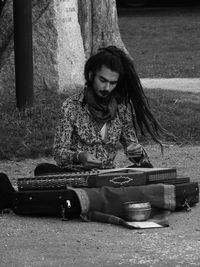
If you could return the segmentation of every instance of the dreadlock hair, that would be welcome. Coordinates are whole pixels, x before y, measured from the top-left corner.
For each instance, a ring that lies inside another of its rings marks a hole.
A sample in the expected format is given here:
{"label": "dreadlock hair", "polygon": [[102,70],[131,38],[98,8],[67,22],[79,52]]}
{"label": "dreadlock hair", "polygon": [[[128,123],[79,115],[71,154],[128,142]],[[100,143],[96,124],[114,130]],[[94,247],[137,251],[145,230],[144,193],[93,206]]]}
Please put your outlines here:
{"label": "dreadlock hair", "polygon": [[119,73],[119,80],[117,85],[114,91],[118,95],[120,100],[125,102],[126,106],[129,102],[131,108],[132,114],[133,124],[135,128],[135,121],[134,117],[136,117],[136,121],[142,135],[145,136],[145,128],[154,141],[160,144],[163,152],[162,144],[159,139],[161,133],[170,135],[159,123],[151,112],[148,100],[144,92],[138,75],[136,71],[133,63],[131,58],[127,56],[125,52],[118,48],[114,46],[107,46],[109,47],[99,49],[97,53],[89,58],[85,65],[84,73],[87,85],[92,86],[93,80],[90,79],[90,71],[95,76],[96,71],[100,70],[103,65],[112,70]]}

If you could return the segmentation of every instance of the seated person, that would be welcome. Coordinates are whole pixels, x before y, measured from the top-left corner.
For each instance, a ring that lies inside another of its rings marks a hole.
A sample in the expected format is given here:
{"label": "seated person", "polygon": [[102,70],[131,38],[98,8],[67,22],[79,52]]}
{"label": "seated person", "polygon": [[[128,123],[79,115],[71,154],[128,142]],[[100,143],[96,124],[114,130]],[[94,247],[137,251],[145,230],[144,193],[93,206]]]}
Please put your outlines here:
{"label": "seated person", "polygon": [[[46,164],[42,164],[37,167],[35,171],[36,175],[42,174],[46,172],[65,171],[71,166],[81,165],[86,169],[115,167],[114,160],[120,143],[123,147],[128,159],[137,166],[152,167],[144,148],[138,142],[136,130],[138,126],[143,135],[146,130],[156,142],[162,146],[159,140],[159,133],[167,133],[160,125],[154,117],[149,107],[148,102],[137,74],[132,61],[123,51],[113,46],[101,49],[97,54],[90,57],[85,66],[85,74],[86,84],[83,91],[76,94],[70,97],[63,103],[62,112],[55,136],[54,151],[54,157],[57,165]],[[13,207],[13,198],[16,193],[6,174],[0,172],[0,210]],[[74,195],[74,205],[78,210],[76,215],[80,213],[80,203]],[[162,193],[164,185],[159,187]],[[158,187],[154,184],[153,187]],[[131,189],[127,187],[127,190]]]}
{"label": "seated person", "polygon": [[[54,158],[58,166],[64,170],[67,166],[81,164],[85,169],[100,168],[114,168],[114,161],[120,142],[128,159],[137,166],[152,167],[144,148],[138,142],[136,131],[136,125],[139,126],[141,133],[144,134],[144,128],[151,135],[153,139],[160,144],[158,137],[160,132],[164,133],[165,131],[156,120],[151,112],[139,78],[135,70],[132,60],[121,50],[114,46],[105,47],[107,48],[100,49],[98,53],[90,57],[86,63],[84,72],[85,76],[86,84],[82,91],[68,98],[63,104],[60,121],[55,135],[54,152]],[[42,165],[35,173],[40,174]]]}

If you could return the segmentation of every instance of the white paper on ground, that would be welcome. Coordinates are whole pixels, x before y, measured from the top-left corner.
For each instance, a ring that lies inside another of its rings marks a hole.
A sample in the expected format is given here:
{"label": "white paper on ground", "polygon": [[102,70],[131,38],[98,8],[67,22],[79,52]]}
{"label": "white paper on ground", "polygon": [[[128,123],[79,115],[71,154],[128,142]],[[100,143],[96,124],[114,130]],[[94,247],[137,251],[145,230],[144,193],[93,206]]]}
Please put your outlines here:
{"label": "white paper on ground", "polygon": [[159,228],[163,227],[163,226],[155,222],[149,221],[142,221],[138,222],[134,221],[132,222],[126,221],[128,225],[132,226],[136,228]]}

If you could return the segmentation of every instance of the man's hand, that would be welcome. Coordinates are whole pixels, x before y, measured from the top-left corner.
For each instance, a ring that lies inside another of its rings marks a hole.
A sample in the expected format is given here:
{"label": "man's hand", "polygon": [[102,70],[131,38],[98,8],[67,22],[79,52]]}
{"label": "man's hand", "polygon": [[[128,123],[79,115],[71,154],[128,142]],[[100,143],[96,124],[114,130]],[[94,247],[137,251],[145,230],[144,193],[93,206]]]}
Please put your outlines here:
{"label": "man's hand", "polygon": [[87,152],[80,152],[78,156],[78,158],[79,162],[83,164],[83,166],[87,169],[99,168],[102,167],[102,162],[99,160],[93,155]]}
{"label": "man's hand", "polygon": [[133,144],[131,144],[127,147],[127,151],[129,156],[135,158],[141,157],[143,154],[143,147],[139,144],[131,143]]}

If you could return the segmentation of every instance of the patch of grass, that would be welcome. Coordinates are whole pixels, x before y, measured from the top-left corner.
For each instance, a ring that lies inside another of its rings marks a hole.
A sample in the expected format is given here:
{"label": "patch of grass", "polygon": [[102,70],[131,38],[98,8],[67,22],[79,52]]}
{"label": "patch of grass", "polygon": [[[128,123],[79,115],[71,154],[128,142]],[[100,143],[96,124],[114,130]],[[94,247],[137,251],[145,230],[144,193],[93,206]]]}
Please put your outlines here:
{"label": "patch of grass", "polygon": [[179,142],[186,143],[192,143],[194,144],[200,142],[200,94],[198,93],[183,92],[177,91],[165,90],[153,89],[155,90],[150,89],[145,91],[148,98],[153,112],[158,120],[162,125],[166,129],[172,133],[177,137]]}
{"label": "patch of grass", "polygon": [[157,8],[145,8],[137,9],[131,8],[118,10],[119,18],[119,25],[123,41],[134,60],[136,68],[140,76],[140,77],[157,78],[200,77],[200,65],[199,56],[200,58],[199,41],[200,13],[200,7],[190,6],[192,7],[179,7]]}
{"label": "patch of grass", "polygon": [[[20,159],[25,158],[31,158],[45,156],[52,156],[52,148],[55,128],[59,117],[60,108],[62,103],[67,96],[65,95],[60,95],[55,92],[47,91],[43,91],[40,95],[36,95],[35,100],[35,104],[33,108],[29,108],[22,112],[18,111],[15,106],[15,100],[11,98],[9,99],[4,99],[1,96],[0,105],[0,159],[11,159],[16,158]],[[189,143],[193,144],[200,143],[200,94],[189,93],[163,90],[152,89],[146,91],[151,106],[154,113],[163,126],[169,131],[176,135],[180,143]],[[143,142],[146,139],[142,138]]]}
{"label": "patch of grass", "polygon": [[9,99],[3,99],[3,95],[1,98],[0,109],[0,159],[22,158],[26,158],[44,156],[48,156],[52,155],[52,146],[53,142],[54,132],[59,115],[61,104],[66,96],[64,95],[58,95],[56,92],[47,91],[36,95],[34,107],[26,109],[20,113],[16,107],[15,100],[11,98]]}

